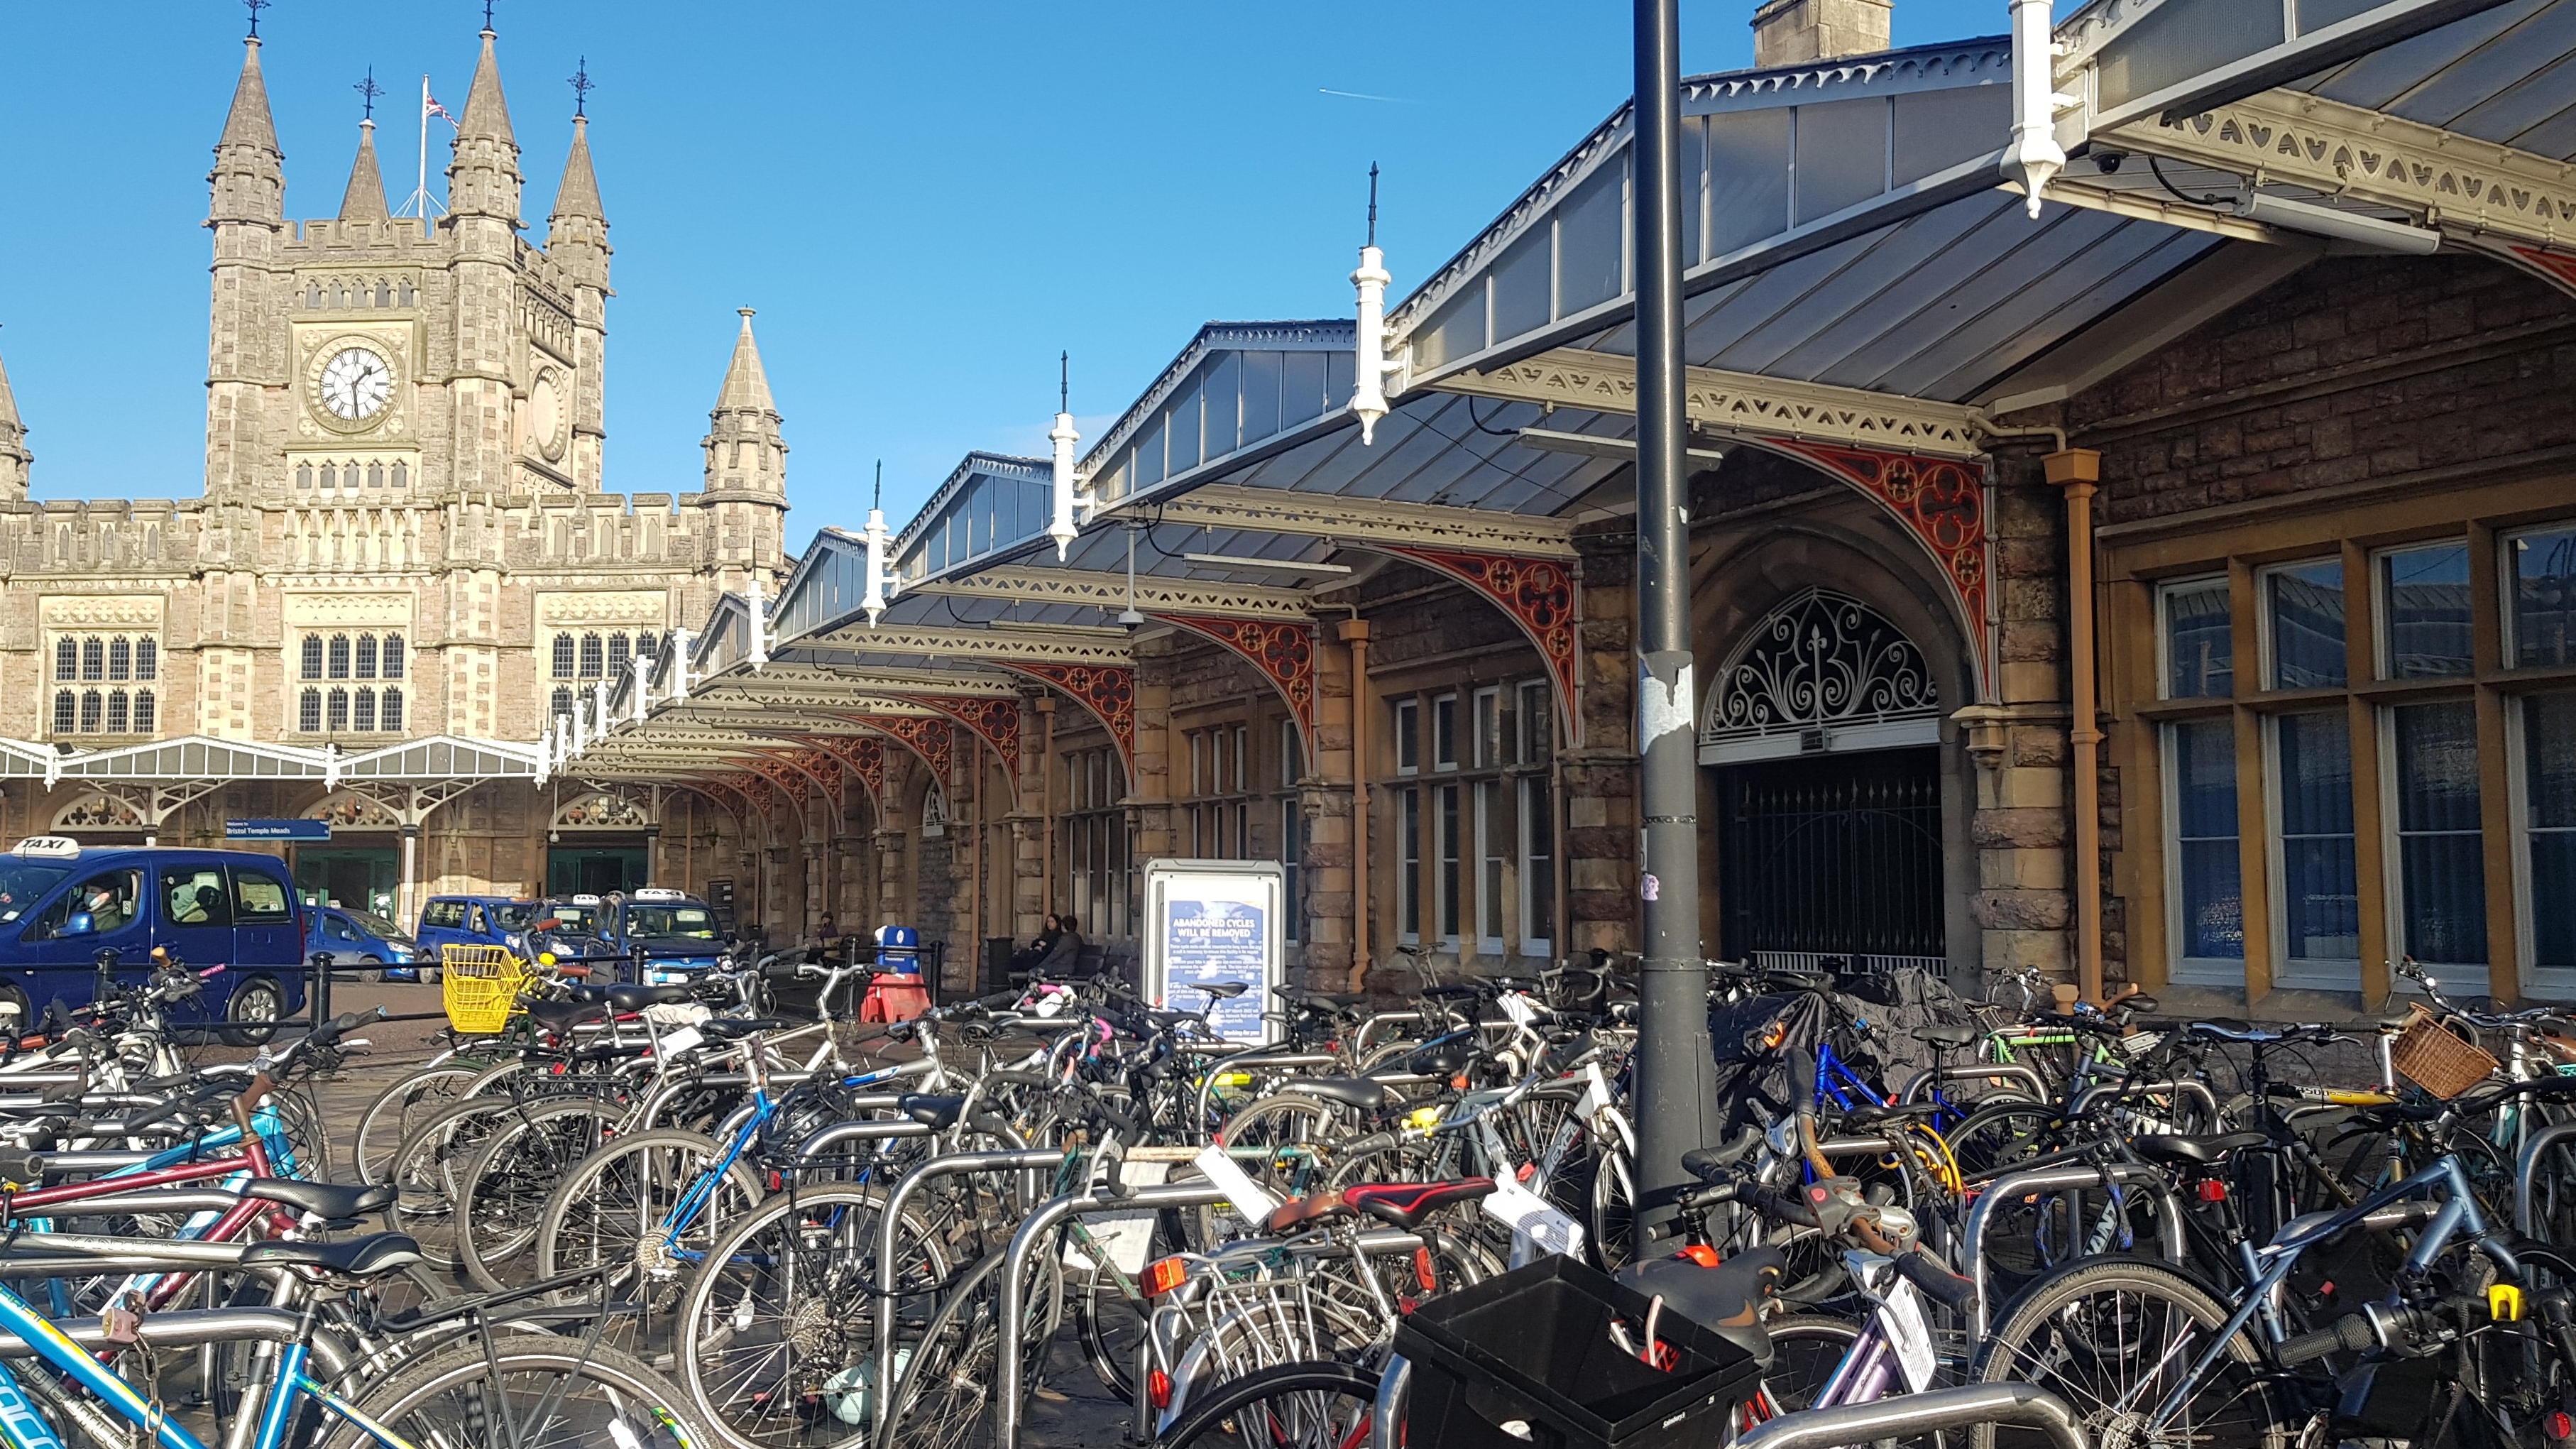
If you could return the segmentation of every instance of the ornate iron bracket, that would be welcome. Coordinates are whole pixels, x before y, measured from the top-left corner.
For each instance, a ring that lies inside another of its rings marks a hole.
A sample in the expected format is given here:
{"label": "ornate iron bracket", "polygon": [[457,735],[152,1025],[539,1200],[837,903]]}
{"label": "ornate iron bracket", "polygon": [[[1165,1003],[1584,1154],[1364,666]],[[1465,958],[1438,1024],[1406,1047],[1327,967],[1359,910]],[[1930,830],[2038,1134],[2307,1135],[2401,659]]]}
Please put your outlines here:
{"label": "ornate iron bracket", "polygon": [[1014,773],[1018,767],[1020,726],[1020,700],[1016,697],[1000,698],[930,695],[905,695],[905,700],[931,708],[965,724],[995,749]]}
{"label": "ornate iron bracket", "polygon": [[1797,458],[1857,486],[1884,506],[1929,552],[1951,588],[1982,688],[1990,692],[1993,683],[1987,638],[1990,547],[1982,470],[1967,463],[1783,439],[1747,438],[1749,443]]}
{"label": "ornate iron bracket", "polygon": [[1152,616],[1220,643],[1256,668],[1277,687],[1297,723],[1309,762],[1315,758],[1315,628],[1311,622],[1290,623],[1163,613]]}
{"label": "ornate iron bracket", "polygon": [[1039,660],[989,660],[1000,667],[1041,680],[1075,699],[1102,721],[1120,752],[1130,782],[1134,777],[1134,754],[1136,671],[1129,665],[1066,664]]}
{"label": "ornate iron bracket", "polygon": [[1571,570],[1555,560],[1378,543],[1371,547],[1422,565],[1476,590],[1519,624],[1545,660],[1553,678],[1562,729],[1561,738],[1577,745],[1581,740],[1580,714],[1576,707],[1578,681],[1577,586]]}
{"label": "ornate iron bracket", "polygon": [[953,745],[952,725],[945,719],[875,714],[862,714],[849,717],[902,743],[928,767],[943,796],[950,793]]}

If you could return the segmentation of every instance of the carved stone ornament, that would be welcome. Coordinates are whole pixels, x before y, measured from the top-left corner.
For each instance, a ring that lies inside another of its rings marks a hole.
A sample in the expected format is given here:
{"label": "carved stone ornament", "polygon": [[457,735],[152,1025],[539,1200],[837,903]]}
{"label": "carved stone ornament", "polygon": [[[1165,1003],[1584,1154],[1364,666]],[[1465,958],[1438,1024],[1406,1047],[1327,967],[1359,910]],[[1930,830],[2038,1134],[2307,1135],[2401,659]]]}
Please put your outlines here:
{"label": "carved stone ornament", "polygon": [[559,809],[552,823],[555,828],[586,829],[642,829],[652,824],[649,813],[640,801],[618,794],[602,792],[581,797]]}
{"label": "carved stone ornament", "polygon": [[667,593],[658,590],[586,592],[542,592],[536,599],[537,624],[542,627],[564,627],[590,625],[643,625],[660,629],[667,615]]}
{"label": "carved stone ornament", "polygon": [[58,813],[52,826],[56,831],[83,829],[144,829],[146,824],[140,813],[128,802],[110,795],[94,794],[77,800]]}
{"label": "carved stone ornament", "polygon": [[1939,717],[1938,690],[1921,652],[1900,629],[1856,600],[1815,588],[1790,600],[1761,621],[1741,642],[1714,682],[1702,723],[1701,742],[1709,744],[1805,731]]}
{"label": "carved stone ornament", "polygon": [[88,596],[70,595],[47,596],[40,601],[40,614],[44,627],[57,629],[104,628],[157,631],[163,624],[164,598],[157,595]]}
{"label": "carved stone ornament", "polygon": [[338,591],[333,592],[288,592],[282,603],[283,623],[290,628],[326,628],[372,626],[408,629],[413,620],[415,598],[411,593]]}
{"label": "carved stone ornament", "polygon": [[400,821],[393,811],[380,802],[362,794],[344,790],[326,797],[304,812],[304,818],[329,821],[335,828],[399,828]]}

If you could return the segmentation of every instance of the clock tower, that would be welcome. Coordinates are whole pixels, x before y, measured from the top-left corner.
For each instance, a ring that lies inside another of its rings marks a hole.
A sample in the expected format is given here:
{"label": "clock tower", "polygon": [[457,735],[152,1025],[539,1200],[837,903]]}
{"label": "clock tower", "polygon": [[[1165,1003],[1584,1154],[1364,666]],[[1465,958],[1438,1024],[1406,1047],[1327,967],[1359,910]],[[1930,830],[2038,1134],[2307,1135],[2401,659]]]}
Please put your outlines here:
{"label": "clock tower", "polygon": [[602,490],[603,377],[610,249],[583,120],[578,120],[543,248],[522,237],[519,154],[490,31],[486,30],[448,171],[449,214],[429,220],[389,214],[369,118],[361,122],[357,150],[337,216],[297,223],[285,219],[283,166],[253,39],[217,154],[209,226],[215,237],[208,404],[207,494],[210,500],[295,507],[397,507],[456,499],[588,495]]}

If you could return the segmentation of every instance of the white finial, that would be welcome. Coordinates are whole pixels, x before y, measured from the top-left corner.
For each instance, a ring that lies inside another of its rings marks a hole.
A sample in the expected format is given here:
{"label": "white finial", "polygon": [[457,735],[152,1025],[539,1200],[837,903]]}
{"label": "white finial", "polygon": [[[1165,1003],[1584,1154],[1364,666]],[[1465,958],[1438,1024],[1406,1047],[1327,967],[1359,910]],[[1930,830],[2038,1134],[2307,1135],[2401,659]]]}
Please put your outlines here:
{"label": "white finial", "polygon": [[686,700],[690,694],[690,644],[693,637],[692,632],[683,626],[672,630],[668,647],[671,653],[667,699],[674,701]]}
{"label": "white finial", "polygon": [[1071,544],[1078,536],[1077,509],[1086,519],[1097,503],[1082,487],[1076,472],[1075,444],[1081,439],[1069,410],[1069,352],[1060,356],[1060,408],[1049,436],[1053,444],[1052,519],[1046,534],[1056,543],[1059,561],[1063,561]]}
{"label": "white finial", "polygon": [[749,574],[746,587],[747,615],[749,631],[749,661],[756,673],[764,671],[769,658],[769,643],[766,624],[766,613],[760,574],[755,570]]}
{"label": "white finial", "polygon": [[632,684],[630,719],[639,725],[646,719],[648,710],[648,657],[640,652],[631,659]]}
{"label": "white finial", "polygon": [[595,681],[592,689],[598,738],[605,740],[613,730],[614,724],[610,708],[609,685],[604,677]]}
{"label": "white finial", "polygon": [[1384,292],[1391,279],[1383,264],[1383,254],[1373,241],[1376,223],[1378,167],[1371,164],[1367,241],[1360,253],[1360,263],[1350,278],[1356,289],[1356,315],[1354,389],[1349,410],[1362,421],[1364,446],[1373,444],[1374,425],[1391,411],[1383,384],[1384,375],[1399,368],[1385,356]]}
{"label": "white finial", "polygon": [[2064,169],[2067,158],[2054,133],[2057,110],[2077,103],[2054,92],[2054,48],[2051,0],[2011,0],[2011,24],[2014,121],[2011,142],[1999,167],[2006,176],[2018,183],[2025,194],[2028,214],[2034,220],[2040,215],[2044,193],[2050,181]]}
{"label": "white finial", "polygon": [[877,483],[865,530],[865,574],[862,606],[872,629],[876,626],[888,600],[886,572],[889,533],[881,506],[882,484],[882,460],[877,462]]}

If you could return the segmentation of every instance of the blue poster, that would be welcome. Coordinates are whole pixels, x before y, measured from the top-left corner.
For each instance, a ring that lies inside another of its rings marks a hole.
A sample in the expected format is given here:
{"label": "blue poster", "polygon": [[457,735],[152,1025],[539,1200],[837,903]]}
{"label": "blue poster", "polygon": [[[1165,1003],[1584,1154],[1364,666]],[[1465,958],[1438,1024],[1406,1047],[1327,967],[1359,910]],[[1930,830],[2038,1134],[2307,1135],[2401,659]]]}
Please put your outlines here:
{"label": "blue poster", "polygon": [[[1164,942],[1164,996],[1167,1009],[1205,1010],[1216,1034],[1234,1041],[1257,1042],[1264,1038],[1266,932],[1263,906],[1249,901],[1174,899],[1169,903]],[[1239,980],[1247,989],[1237,997],[1213,1001],[1189,987]]]}

